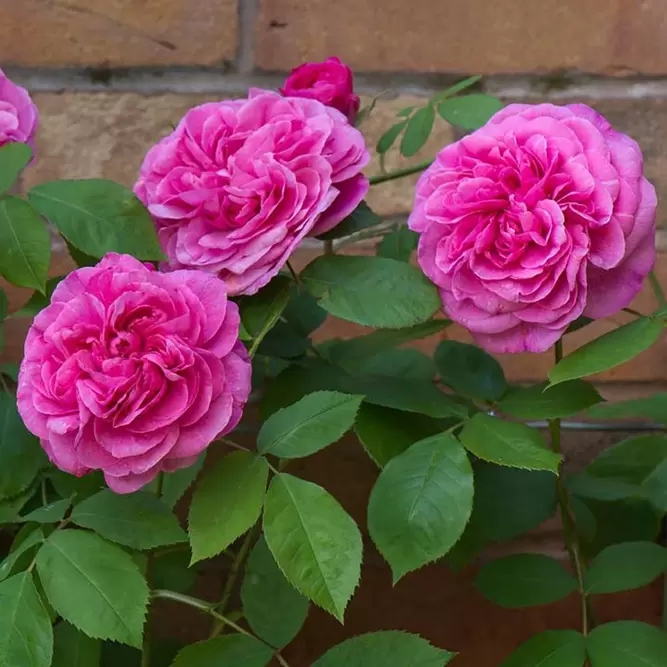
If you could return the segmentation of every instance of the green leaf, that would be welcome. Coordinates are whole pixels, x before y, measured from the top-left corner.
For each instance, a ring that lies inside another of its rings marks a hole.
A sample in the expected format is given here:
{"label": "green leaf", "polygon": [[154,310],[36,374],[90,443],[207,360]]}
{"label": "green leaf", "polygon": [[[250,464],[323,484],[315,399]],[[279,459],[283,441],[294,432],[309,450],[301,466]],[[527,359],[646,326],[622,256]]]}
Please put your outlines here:
{"label": "green leaf", "polygon": [[148,586],[133,558],[120,548],[107,542],[93,533],[75,530],[55,531],[42,546],[37,557],[37,569],[43,586],[50,602],[62,617],[90,637],[104,639],[110,639],[137,647],[141,646],[143,629],[149,594]]}
{"label": "green leaf", "polygon": [[161,498],[162,502],[172,509],[173,509],[195,480],[202,469],[206,458],[206,450],[198,458],[196,462],[187,468],[182,468],[173,472],[164,474]]}
{"label": "green leaf", "polygon": [[664,667],[666,663],[667,649],[667,634],[654,626],[635,621],[619,621],[599,626],[592,630],[587,641],[588,654],[592,667]]}
{"label": "green leaf", "polygon": [[388,151],[394,144],[406,126],[408,121],[407,120],[398,123],[390,127],[380,138],[376,146],[376,152],[380,155],[382,155]]}
{"label": "green leaf", "polygon": [[586,469],[587,474],[599,477],[614,477],[630,482],[641,483],[659,465],[667,458],[667,435],[655,434],[649,434],[627,439],[601,452],[598,456]]}
{"label": "green leaf", "polygon": [[505,106],[500,100],[492,96],[484,94],[472,94],[463,96],[449,98],[438,104],[438,112],[442,118],[451,124],[469,130],[475,130],[485,125],[492,116]]}
{"label": "green leaf", "polygon": [[83,252],[66,240],[66,245],[71,258],[79,268],[85,267],[94,266],[100,261],[100,257],[94,257]]}
{"label": "green leaf", "polygon": [[577,581],[563,567],[558,561],[545,555],[537,554],[516,554],[487,563],[479,572],[476,579],[476,587],[486,598],[503,607],[512,609],[551,603],[566,597],[577,589]]}
{"label": "green leaf", "polygon": [[22,522],[31,522],[47,524],[50,523],[57,523],[63,520],[72,503],[72,498],[67,498],[52,502],[28,513],[20,518]]}
{"label": "green leaf", "polygon": [[57,493],[62,497],[70,497],[74,496],[77,502],[91,496],[106,488],[103,474],[99,471],[92,472],[82,477],[76,477],[72,475],[56,469],[50,469],[47,474]]}
{"label": "green leaf", "polygon": [[317,485],[281,472],[273,478],[267,496],[263,522],[266,541],[278,565],[293,586],[316,604],[332,614],[342,622],[345,608],[359,581],[362,556],[362,539],[358,528],[353,520],[327,491]]}
{"label": "green leaf", "polygon": [[53,649],[53,639],[51,622],[29,572],[23,572],[0,583],[0,663],[4,667],[50,667]]}
{"label": "green leaf", "polygon": [[28,431],[24,425],[18,412],[15,397],[6,393],[0,393],[0,500],[16,496],[28,488],[35,478],[40,468],[46,464],[47,460],[37,438]]}
{"label": "green leaf", "polygon": [[500,411],[515,418],[525,420],[538,420],[564,418],[580,412],[600,402],[602,398],[592,384],[576,379],[553,386],[543,383],[511,391],[500,403],[498,407]]}
{"label": "green leaf", "polygon": [[410,117],[401,142],[400,151],[404,157],[411,157],[421,150],[430,136],[435,120],[435,111],[431,104],[418,110]]}
{"label": "green leaf", "polygon": [[651,542],[629,542],[609,546],[596,556],[585,575],[585,585],[588,593],[612,593],[641,587],[647,585],[667,569],[667,549]]}
{"label": "green leaf", "polygon": [[642,495],[651,502],[654,507],[663,513],[667,513],[667,461],[663,461],[643,481],[641,487]]}
{"label": "green leaf", "polygon": [[3,194],[10,190],[17,180],[23,170],[31,160],[33,153],[31,147],[25,144],[13,142],[3,144],[0,148],[0,194]]}
{"label": "green leaf", "polygon": [[21,309],[12,314],[12,318],[21,317],[33,317],[44,308],[49,305],[53,292],[58,284],[63,280],[64,276],[59,276],[46,281],[46,293],[34,292],[30,298]]}
{"label": "green leaf", "polygon": [[443,667],[457,655],[435,647],[419,636],[397,631],[382,631],[363,635],[349,639],[331,649],[314,663],[312,667]]}
{"label": "green leaf", "polygon": [[642,495],[640,485],[613,478],[598,477],[584,473],[576,473],[568,477],[567,482],[568,489],[575,495],[581,498],[590,498],[600,500],[612,501]]}
{"label": "green leaf", "polygon": [[198,579],[198,573],[195,568],[189,568],[190,556],[190,551],[177,550],[179,551],[167,551],[163,553],[157,553],[153,561],[151,570],[152,586],[157,589],[166,589],[180,593],[187,594],[193,589]]}
{"label": "green leaf", "polygon": [[0,201],[0,246],[3,250],[0,254],[0,274],[11,283],[18,286],[31,288],[45,292],[51,252],[51,240],[48,230],[38,214],[27,201],[11,196],[5,196]]}
{"label": "green leaf", "polygon": [[435,352],[435,361],[442,381],[459,393],[472,397],[492,401],[499,400],[507,390],[507,385],[502,367],[493,357],[478,347],[454,341],[448,340],[440,343]]}
{"label": "green leaf", "polygon": [[172,667],[264,667],[273,659],[273,650],[258,640],[252,637],[236,634],[237,635],[222,636],[190,645],[181,650],[172,664]]}
{"label": "green leaf", "polygon": [[431,357],[413,348],[401,348],[388,350],[372,357],[360,365],[358,369],[360,375],[375,377],[392,377],[413,380],[425,381],[433,383],[436,375],[435,365]]}
{"label": "green leaf", "polygon": [[371,537],[392,568],[394,584],[407,573],[443,557],[459,539],[471,514],[473,501],[473,472],[466,452],[453,435],[446,433],[430,437],[409,447],[406,451],[389,461],[374,486],[368,506],[368,527]]}
{"label": "green leaf", "polygon": [[366,402],[385,407],[422,414],[435,418],[450,417],[457,417],[464,420],[468,415],[468,408],[450,396],[439,390],[431,380],[427,379],[397,378],[386,376],[365,377],[359,376],[341,380],[343,389],[349,392],[357,392],[365,395]]}
{"label": "green leaf", "polygon": [[[10,378],[13,382],[18,382],[19,365],[14,363],[0,363],[0,373]],[[1,332],[0,334],[0,342],[1,340]],[[1,348],[1,341],[0,346]]]}
{"label": "green leaf", "polygon": [[328,358],[351,373],[357,373],[360,366],[369,361],[375,356],[406,343],[426,338],[438,333],[452,322],[448,320],[431,320],[406,328],[391,330],[382,330],[347,340],[333,342],[327,350]]}
{"label": "green leaf", "polygon": [[639,318],[602,336],[579,348],[564,358],[549,371],[549,378],[552,386],[568,380],[580,378],[599,373],[624,363],[632,359],[640,353],[652,346],[662,332],[663,326],[659,321],[648,318]]}
{"label": "green leaf", "polygon": [[372,327],[396,329],[415,325],[430,319],[441,306],[438,291],[417,268],[406,263],[379,257],[329,255],[320,257],[303,270],[300,277],[309,290],[318,300],[321,307],[336,317]]}
{"label": "green leaf", "polygon": [[427,437],[442,431],[446,428],[441,422],[421,415],[412,414],[380,406],[365,403],[361,406],[356,418],[355,427],[356,434],[367,453],[380,468],[384,467],[389,461],[403,452],[411,445]]}
{"label": "green leaf", "polygon": [[378,244],[376,255],[398,261],[409,262],[413,252],[417,249],[419,239],[419,235],[411,230],[406,226],[401,226],[398,230],[386,234]]}
{"label": "green leaf", "polygon": [[76,248],[93,257],[101,257],[110,252],[130,254],[141,260],[157,261],[164,259],[150,214],[132,191],[113,181],[98,179],[85,180],[64,180],[41,184],[29,191],[28,197],[33,206],[57,227],[61,234]]}
{"label": "green leaf", "polygon": [[382,222],[382,218],[371,210],[366,201],[361,201],[356,209],[332,229],[318,236],[317,238],[324,241],[333,240],[349,236],[363,230],[377,225]]}
{"label": "green leaf", "polygon": [[189,514],[189,533],[193,554],[192,559],[193,563],[216,555],[224,550],[258,521],[264,501],[268,472],[267,460],[245,451],[235,451],[218,461],[204,473],[194,492]]}
{"label": "green leaf", "polygon": [[35,529],[14,549],[6,556],[0,565],[0,581],[2,581],[11,575],[19,560],[25,554],[42,543],[44,539],[44,535],[41,529]]}
{"label": "green leaf", "polygon": [[125,495],[118,495],[109,490],[103,490],[76,505],[70,517],[72,522],[82,527],[93,530],[108,540],[139,550],[145,550],[186,541],[187,537],[170,508],[149,492],[137,492]]}
{"label": "green leaf", "polygon": [[33,496],[34,492],[34,488],[29,487],[26,491],[22,492],[17,496],[4,500],[0,500],[0,525],[4,523],[16,523],[19,519],[18,515],[21,510],[30,500]]}
{"label": "green leaf", "polygon": [[506,660],[502,663],[501,667],[583,667],[586,659],[586,645],[584,637],[579,633],[573,630],[552,630],[535,635],[523,644]]}
{"label": "green leaf", "polygon": [[474,75],[460,81],[441,92],[435,94],[432,98],[433,101],[443,100],[444,99],[452,96],[478,83],[483,77],[480,75]]}
{"label": "green leaf", "polygon": [[500,420],[483,413],[477,413],[465,425],[460,435],[461,443],[473,454],[481,459],[501,465],[536,470],[547,470],[557,474],[561,460],[561,456],[548,449],[540,432],[525,425]]}
{"label": "green leaf", "polygon": [[594,319],[584,316],[580,316],[569,325],[565,332],[567,334],[575,332],[587,326],[595,321]]}
{"label": "green leaf", "polygon": [[613,402],[606,402],[595,405],[588,410],[588,416],[593,419],[614,419],[643,418],[651,420],[657,423],[667,423],[667,392],[660,392],[644,398]]}
{"label": "green leaf", "polygon": [[339,440],[352,426],[363,397],[328,391],[320,391],[308,395],[292,405],[275,413],[262,425],[258,437],[257,445],[260,452],[272,454],[281,458],[298,458],[310,455]]}
{"label": "green leaf", "polygon": [[242,299],[240,303],[240,312],[243,325],[248,333],[255,339],[263,339],[266,335],[278,321],[289,300],[292,280],[285,275],[277,275],[269,284],[254,295]]}
{"label": "green leaf", "polygon": [[52,667],[98,667],[101,656],[101,644],[98,640],[90,638],[73,626],[63,621],[54,628],[54,651]]}
{"label": "green leaf", "polygon": [[415,107],[411,106],[412,107],[407,107],[402,109],[396,113],[396,116],[402,118],[407,117],[411,115]]}
{"label": "green leaf", "polygon": [[287,580],[277,565],[263,537],[254,547],[248,560],[246,573],[241,589],[241,596],[244,616],[253,631],[258,637],[276,648],[282,648],[291,642],[301,629],[308,615],[309,603]]}

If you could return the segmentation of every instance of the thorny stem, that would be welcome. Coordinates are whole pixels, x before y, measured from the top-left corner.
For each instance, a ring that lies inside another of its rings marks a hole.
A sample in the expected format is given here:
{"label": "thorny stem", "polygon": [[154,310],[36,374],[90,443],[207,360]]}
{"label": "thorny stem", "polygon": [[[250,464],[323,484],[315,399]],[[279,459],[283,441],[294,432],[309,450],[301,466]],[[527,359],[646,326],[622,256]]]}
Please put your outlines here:
{"label": "thorny stem", "polygon": [[[588,635],[590,628],[590,610],[584,580],[584,568],[574,515],[570,502],[569,494],[564,484],[563,477],[559,474],[556,481],[558,502],[560,509],[563,526],[565,543],[577,581],[581,600],[582,632],[584,636]],[[561,454],[561,419],[554,419],[548,421],[553,451]],[[559,363],[563,356],[562,338],[555,343],[555,362]]]}
{"label": "thorny stem", "polygon": [[[275,649],[268,644],[216,610],[215,605],[201,599],[164,589],[157,589],[152,591],[152,596],[155,598],[171,600],[197,609],[210,615],[223,625],[231,628],[237,632],[245,636],[257,639],[275,651]],[[275,658],[282,667],[289,667],[287,662],[279,653],[275,653]]]}
{"label": "thorny stem", "polygon": [[371,185],[375,185],[394,180],[423,171],[432,164],[433,160],[429,160],[419,164],[372,177],[369,180]]}

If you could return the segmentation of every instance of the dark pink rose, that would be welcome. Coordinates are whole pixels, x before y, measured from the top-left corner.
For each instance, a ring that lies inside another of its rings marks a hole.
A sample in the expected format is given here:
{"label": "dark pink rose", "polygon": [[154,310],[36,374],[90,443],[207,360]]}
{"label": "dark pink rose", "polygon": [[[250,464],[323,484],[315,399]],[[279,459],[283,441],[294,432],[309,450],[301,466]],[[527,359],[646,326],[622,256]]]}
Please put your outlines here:
{"label": "dark pink rose", "polygon": [[359,110],[360,100],[358,96],[354,94],[354,85],[353,74],[349,67],[336,57],[331,57],[322,62],[302,64],[293,70],[286,80],[284,86],[280,91],[285,96],[303,97],[317,100],[342,112],[353,123]]}
{"label": "dark pink rose", "polygon": [[163,275],[127,255],[108,254],[97,266],[72,271],[55,289],[49,305],[36,316],[27,336],[17,393],[19,411],[28,429],[36,435],[55,466],[77,476],[101,469],[110,488],[119,493],[133,492],[153,480],[158,473],[189,466],[217,435],[231,430],[237,425],[250,392],[251,367],[247,353],[238,337],[240,319],[237,306],[228,300],[224,284],[214,276],[199,271],[177,271]]}
{"label": "dark pink rose", "polygon": [[195,268],[218,274],[232,295],[255,293],[275,276],[304,237],[319,235],[331,229],[353,211],[366,194],[370,183],[361,171],[370,158],[363,137],[338,111],[313,100],[282,97],[276,93],[254,90],[247,99],[206,104],[189,111],[172,134],[162,140],[147,153],[134,190],[153,216],[162,246],[168,258],[168,269]]}
{"label": "dark pink rose", "polygon": [[37,108],[32,101],[29,94],[24,88],[17,85],[7,78],[0,68],[0,146],[12,142],[24,143],[34,146],[34,140],[38,125],[39,116]]}
{"label": "dark pink rose", "polygon": [[543,352],[560,338],[569,324],[582,314],[594,318],[607,317],[628,305],[640,289],[655,260],[656,191],[643,175],[643,156],[635,140],[613,129],[604,117],[585,105],[531,105],[513,104],[498,112],[484,127],[444,149],[418,182],[414,209],[409,220],[410,227],[421,234],[418,255],[420,266],[440,289],[444,307],[450,317],[470,330],[479,344],[492,352]]}

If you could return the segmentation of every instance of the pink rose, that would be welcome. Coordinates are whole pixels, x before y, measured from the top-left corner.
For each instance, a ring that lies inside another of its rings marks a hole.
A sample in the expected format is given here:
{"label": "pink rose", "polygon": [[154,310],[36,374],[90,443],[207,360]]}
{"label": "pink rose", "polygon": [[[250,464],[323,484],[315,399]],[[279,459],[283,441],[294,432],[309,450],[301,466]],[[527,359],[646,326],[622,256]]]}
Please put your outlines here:
{"label": "pink rose", "polygon": [[237,306],[228,300],[224,284],[214,276],[196,271],[178,271],[162,275],[131,257],[110,253],[96,266],[73,271],[55,288],[50,305],[36,316],[26,340],[17,393],[19,411],[28,429],[41,439],[42,445],[53,463],[66,472],[79,476],[101,468],[108,485],[118,493],[133,492],[151,481],[160,472],[189,466],[217,435],[232,430],[238,422],[250,391],[251,366],[245,349],[238,339],[239,315]]}
{"label": "pink rose", "polygon": [[283,87],[279,90],[284,96],[302,97],[318,100],[324,104],[339,110],[353,123],[359,110],[360,104],[360,98],[354,94],[354,85],[353,74],[349,67],[336,57],[331,57],[322,62],[316,63],[305,63],[292,70]]}
{"label": "pink rose", "polygon": [[618,132],[599,114],[585,105],[529,105],[513,104],[498,112],[484,127],[443,150],[418,181],[414,209],[409,220],[410,228],[421,233],[418,255],[420,265],[428,277],[439,286],[445,310],[450,317],[470,330],[479,344],[492,352],[544,351],[561,337],[568,325],[582,314],[594,318],[606,317],[629,305],[654,263],[656,197],[654,187],[643,177],[643,158],[636,141]]}
{"label": "pink rose", "polygon": [[38,125],[38,111],[25,88],[15,85],[4,73],[0,68],[0,146],[12,142],[24,143],[34,146],[34,140]]}
{"label": "pink rose", "polygon": [[231,295],[254,294],[282,269],[295,248],[306,235],[319,235],[331,229],[356,208],[368,190],[368,179],[360,173],[369,160],[363,137],[339,112],[313,100],[282,97],[276,93],[254,90],[247,99],[206,104],[189,110],[173,133],[162,140],[147,153],[134,190],[153,215],[170,268],[195,268],[219,274]]}

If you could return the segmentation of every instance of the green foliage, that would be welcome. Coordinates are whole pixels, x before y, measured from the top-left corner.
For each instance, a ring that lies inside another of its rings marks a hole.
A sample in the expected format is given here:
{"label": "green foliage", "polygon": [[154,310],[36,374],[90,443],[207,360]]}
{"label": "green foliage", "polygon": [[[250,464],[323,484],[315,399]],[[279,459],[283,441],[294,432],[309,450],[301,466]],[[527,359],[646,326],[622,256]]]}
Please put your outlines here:
{"label": "green foliage", "polygon": [[56,226],[61,234],[76,248],[93,257],[101,257],[110,252],[131,254],[139,259],[156,261],[164,259],[150,214],[132,191],[112,181],[97,179],[86,180],[56,181],[37,186],[28,193],[29,202],[44,216]]}
{"label": "green foliage", "polygon": [[53,649],[53,638],[51,622],[33,581],[32,574],[24,571],[0,583],[0,664],[4,667],[50,667]]}
{"label": "green foliage", "polygon": [[662,323],[653,318],[639,318],[600,337],[588,343],[567,356],[552,368],[548,374],[551,384],[555,385],[565,381],[584,377],[595,374],[625,363],[653,345],[663,329]]}
{"label": "green foliage", "polygon": [[282,275],[277,275],[268,285],[252,296],[243,298],[240,303],[241,320],[245,329],[253,339],[263,339],[270,329],[276,324],[287,305],[290,298],[290,292],[292,281],[289,277]]}
{"label": "green foliage", "polygon": [[0,147],[0,195],[5,194],[16,182],[21,173],[31,160],[33,154],[30,146],[16,142],[9,142]]}
{"label": "green foliage", "polygon": [[403,225],[397,230],[384,235],[382,239],[378,244],[376,254],[379,256],[395,260],[407,262],[409,261],[413,253],[417,248],[419,237],[417,233],[410,230],[407,226]]}
{"label": "green foliage", "polygon": [[101,656],[101,642],[86,635],[62,620],[54,629],[54,650],[52,667],[98,667]]}
{"label": "green foliage", "polygon": [[374,213],[365,201],[361,201],[354,211],[332,229],[318,236],[319,239],[325,241],[338,239],[352,235],[370,227],[376,226],[382,221],[381,217]]}
{"label": "green foliage", "polygon": [[596,627],[590,634],[587,641],[588,656],[592,667],[664,667],[667,654],[667,634],[654,626],[634,621],[620,621]]}
{"label": "green foliage", "polygon": [[2,581],[14,573],[15,570],[19,569],[18,565],[25,554],[31,557],[38,546],[44,541],[44,534],[40,528],[32,530],[22,542],[16,546],[13,544],[10,552],[0,564],[0,581]]}
{"label": "green foliage", "polygon": [[133,558],[120,548],[91,533],[77,530],[55,531],[41,547],[37,557],[37,571],[50,603],[63,618],[92,638],[110,639],[136,647],[141,646],[144,622],[148,600],[148,586]]}
{"label": "green foliage", "polygon": [[320,257],[305,268],[301,275],[302,280],[313,296],[317,298],[320,306],[333,316],[360,324],[380,328],[398,328],[409,327],[429,320],[441,307],[438,291],[417,268],[406,263],[381,257],[369,257],[330,255]]}
{"label": "green foliage", "polygon": [[418,636],[398,631],[384,631],[359,636],[349,639],[330,650],[315,662],[312,667],[389,667],[444,667],[457,655],[434,647],[427,641]]}
{"label": "green foliage", "polygon": [[15,398],[5,393],[0,393],[0,500],[9,499],[25,491],[33,482],[38,472],[46,463],[46,457],[40,446],[38,439],[27,430],[19,416]]}
{"label": "green foliage", "polygon": [[595,405],[588,410],[588,416],[592,419],[601,419],[608,420],[634,418],[642,418],[651,420],[657,423],[667,423],[667,392],[665,393],[657,393],[647,397],[625,401],[611,402],[607,402]]}
{"label": "green foliage", "polygon": [[272,454],[281,458],[298,458],[310,455],[337,441],[352,427],[363,396],[356,396],[329,391],[320,391],[306,396],[296,403],[273,414],[262,426],[258,436],[258,450],[264,454]]}
{"label": "green foliage", "polygon": [[163,473],[163,480],[161,498],[162,502],[172,509],[173,509],[181,498],[187,491],[195,480],[203,468],[206,457],[206,450],[199,455],[196,462],[186,468],[182,468],[170,473]]}
{"label": "green foliage", "polygon": [[407,125],[409,120],[405,120],[391,126],[379,139],[376,145],[376,151],[379,155],[383,155],[392,147]]}
{"label": "green foliage", "polygon": [[251,552],[241,590],[241,597],[244,615],[253,632],[264,641],[277,648],[282,648],[292,641],[304,624],[308,613],[309,603],[287,580],[279,568],[264,539],[261,538]]}
{"label": "green foliage", "polygon": [[345,609],[359,581],[362,556],[362,539],[358,528],[353,520],[327,491],[318,486],[287,474],[281,473],[273,478],[266,499],[263,524],[266,541],[278,565],[292,585],[319,606],[328,611],[342,622]]}
{"label": "green foliage", "polygon": [[435,360],[442,382],[446,384],[459,393],[471,397],[491,401],[497,401],[504,395],[507,389],[507,385],[502,367],[493,357],[477,347],[454,341],[447,340],[440,343],[435,353]]}
{"label": "green foliage", "polygon": [[189,532],[193,555],[192,562],[212,557],[225,550],[239,537],[253,526],[260,516],[265,495],[268,472],[268,463],[263,457],[259,457],[250,452],[235,451],[220,460],[203,475],[195,490],[189,514]]}
{"label": "green foliage", "polygon": [[499,605],[510,609],[551,603],[566,597],[577,589],[577,581],[563,567],[558,561],[545,555],[537,554],[517,554],[490,562],[481,569],[476,580],[476,587],[485,597]]}
{"label": "green foliage", "polygon": [[368,454],[381,469],[392,459],[403,452],[412,444],[444,430],[449,427],[450,423],[415,414],[375,405],[363,403],[358,413],[355,424],[355,431],[359,440]]}
{"label": "green foliage", "polygon": [[438,112],[442,118],[451,124],[469,130],[476,130],[482,126],[498,111],[504,106],[500,100],[489,95],[481,94],[471,94],[463,96],[447,98],[438,105]]}
{"label": "green foliage", "polygon": [[51,523],[57,523],[63,520],[72,503],[72,498],[66,498],[49,503],[21,517],[22,521],[48,524]]}
{"label": "green foliage", "polygon": [[554,419],[568,417],[583,411],[600,402],[602,398],[594,387],[588,383],[578,379],[569,381],[553,386],[543,383],[511,391],[500,403],[498,407],[503,412],[515,418],[529,420]]}
{"label": "green foliage", "polygon": [[273,654],[272,649],[256,639],[239,634],[219,637],[196,643],[186,647],[179,652],[171,667],[225,667],[265,667],[272,660]]}
{"label": "green foliage", "polygon": [[413,445],[387,463],[371,494],[368,510],[368,526],[371,537],[392,568],[394,583],[404,575],[444,556],[460,537],[470,516],[473,500],[473,472],[465,450],[452,434],[447,433],[433,436]]}
{"label": "green foliage", "polygon": [[38,290],[43,293],[46,289],[46,283],[51,253],[51,239],[48,231],[37,212],[25,201],[16,197],[4,196],[0,201],[0,246],[3,250],[0,254],[0,275],[15,285]]}
{"label": "green foliage", "polygon": [[108,540],[139,550],[145,550],[186,541],[188,537],[179,525],[177,519],[168,507],[152,494],[145,492],[137,492],[126,495],[118,495],[109,490],[104,490],[84,500],[76,505],[71,515],[72,522],[82,527],[93,530]]}
{"label": "green foliage", "polygon": [[46,280],[46,289],[45,294],[38,292],[34,292],[30,298],[21,309],[12,314],[12,317],[33,317],[50,303],[51,297],[56,286],[63,280],[64,276],[60,276]]}
{"label": "green foliage", "polygon": [[586,639],[579,633],[572,630],[552,630],[535,635],[522,645],[506,660],[502,663],[501,667],[583,667],[586,660]]}
{"label": "green foliage", "polygon": [[536,470],[547,470],[557,474],[561,460],[561,456],[548,449],[544,440],[539,432],[524,425],[500,420],[483,413],[477,413],[465,425],[460,435],[461,443],[474,455],[486,461],[506,466]]}
{"label": "green foliage", "polygon": [[586,573],[585,584],[588,593],[612,593],[641,587],[646,585],[662,574],[667,568],[667,549],[652,542],[631,542],[612,545],[603,550],[591,563]]}
{"label": "green foliage", "polygon": [[435,120],[435,111],[431,104],[415,112],[409,119],[401,142],[400,151],[404,157],[411,157],[421,150],[430,136]]}

